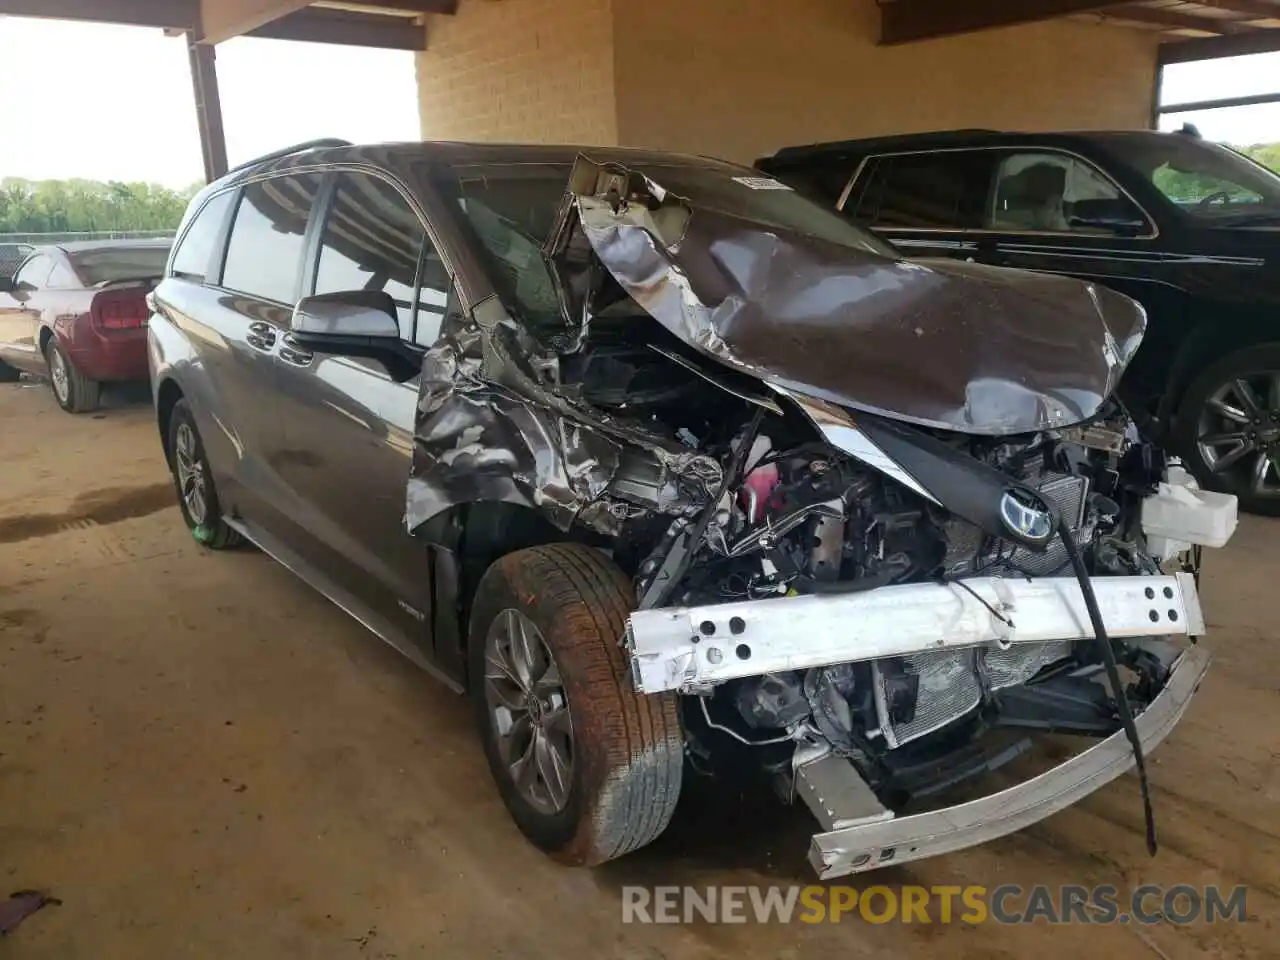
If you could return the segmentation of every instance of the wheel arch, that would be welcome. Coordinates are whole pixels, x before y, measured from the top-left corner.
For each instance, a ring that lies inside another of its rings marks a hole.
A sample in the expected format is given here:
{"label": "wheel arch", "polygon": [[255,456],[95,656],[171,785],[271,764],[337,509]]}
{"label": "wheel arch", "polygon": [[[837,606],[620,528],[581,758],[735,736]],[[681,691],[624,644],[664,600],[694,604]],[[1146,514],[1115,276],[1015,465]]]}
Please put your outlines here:
{"label": "wheel arch", "polygon": [[524,549],[554,543],[575,542],[594,547],[603,544],[599,537],[581,529],[560,530],[542,512],[531,506],[501,501],[478,501],[452,507],[428,521],[414,533],[440,550],[438,564],[449,564],[452,568],[443,576],[437,572],[436,609],[433,613],[437,637],[446,638],[464,665],[472,602],[479,582],[491,565],[503,557]]}
{"label": "wheel arch", "polygon": [[167,462],[171,455],[169,450],[168,435],[173,411],[179,401],[185,398],[183,391],[172,378],[166,378],[156,387],[156,405],[157,425]]}
{"label": "wheel arch", "polygon": [[1271,318],[1224,308],[1221,313],[1209,317],[1214,310],[1212,306],[1199,309],[1200,318],[1188,335],[1184,337],[1174,357],[1160,406],[1160,420],[1166,423],[1175,414],[1186,392],[1199,372],[1230,354],[1249,346],[1261,346],[1265,344],[1280,344],[1280,326]]}

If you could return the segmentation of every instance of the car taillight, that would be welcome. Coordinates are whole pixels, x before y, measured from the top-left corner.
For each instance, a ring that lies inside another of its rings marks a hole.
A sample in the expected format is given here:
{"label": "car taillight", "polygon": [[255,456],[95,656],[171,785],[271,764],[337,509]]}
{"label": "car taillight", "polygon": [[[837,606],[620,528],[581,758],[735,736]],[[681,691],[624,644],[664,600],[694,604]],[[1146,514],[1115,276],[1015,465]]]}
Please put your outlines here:
{"label": "car taillight", "polygon": [[143,291],[137,290],[107,291],[96,294],[92,302],[90,313],[93,325],[100,330],[110,331],[140,329],[147,325],[148,311]]}

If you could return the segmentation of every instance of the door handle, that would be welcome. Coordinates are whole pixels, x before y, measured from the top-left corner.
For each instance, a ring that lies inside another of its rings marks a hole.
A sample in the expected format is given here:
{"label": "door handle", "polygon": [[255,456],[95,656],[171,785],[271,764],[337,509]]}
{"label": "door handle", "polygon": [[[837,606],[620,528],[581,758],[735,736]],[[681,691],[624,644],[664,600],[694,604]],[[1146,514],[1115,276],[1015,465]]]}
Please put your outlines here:
{"label": "door handle", "polygon": [[278,356],[285,362],[302,367],[309,366],[314,359],[314,355],[310,352],[300,348],[294,338],[286,333]]}

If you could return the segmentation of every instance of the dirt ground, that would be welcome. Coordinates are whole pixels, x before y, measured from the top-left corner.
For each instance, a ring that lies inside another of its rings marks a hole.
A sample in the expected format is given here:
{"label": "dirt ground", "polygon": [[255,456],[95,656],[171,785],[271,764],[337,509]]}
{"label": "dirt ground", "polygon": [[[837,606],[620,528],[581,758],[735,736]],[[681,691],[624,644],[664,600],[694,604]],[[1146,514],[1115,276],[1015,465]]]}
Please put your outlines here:
{"label": "dirt ground", "polygon": [[1071,810],[986,847],[856,878],[854,885],[1033,884],[1248,884],[1248,924],[1065,927],[925,924],[621,925],[624,885],[807,884],[807,813],[705,787],[688,795],[669,834],[631,858],[593,871],[559,868],[526,844],[508,820],[486,772],[465,705],[267,558],[252,551],[212,554],[195,545],[181,524],[146,398],[112,398],[100,415],[73,418],[57,409],[42,383],[0,386],[0,898],[21,888],[47,888],[63,902],[28,918],[0,947],[3,958],[486,957],[629,960],[704,958],[1073,958],[1091,955],[1176,959],[1275,957],[1280,879],[1280,577],[1280,522],[1246,519],[1230,548],[1208,558],[1204,594],[1215,666],[1185,720],[1153,758],[1152,773],[1162,849],[1155,860],[1145,855],[1135,780],[1126,776]]}

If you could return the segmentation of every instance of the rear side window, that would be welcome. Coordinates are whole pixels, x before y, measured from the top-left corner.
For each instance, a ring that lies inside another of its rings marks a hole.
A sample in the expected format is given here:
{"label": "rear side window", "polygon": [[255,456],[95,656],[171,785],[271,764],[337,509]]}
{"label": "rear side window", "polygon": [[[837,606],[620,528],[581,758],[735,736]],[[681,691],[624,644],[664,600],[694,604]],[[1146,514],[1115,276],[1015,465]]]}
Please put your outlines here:
{"label": "rear side window", "polygon": [[402,339],[428,347],[433,344],[439,332],[450,281],[424,232],[420,220],[401,194],[388,182],[376,176],[352,173],[339,176],[322,232],[314,293],[321,294],[362,290],[385,291],[395,300]]}
{"label": "rear side window", "polygon": [[255,297],[291,305],[296,301],[308,218],[320,179],[312,175],[291,175],[277,177],[249,184],[243,189],[231,229],[222,277],[222,287]]}
{"label": "rear side window", "polygon": [[955,151],[882,157],[872,162],[868,183],[861,193],[854,216],[858,221],[880,227],[901,228],[965,229],[981,227],[992,178],[994,159],[990,151]]}
{"label": "rear side window", "polygon": [[234,195],[231,191],[212,197],[199,212],[186,231],[174,255],[172,270],[174,275],[200,282],[204,282],[215,252],[214,247]]}
{"label": "rear side window", "polygon": [[41,289],[45,288],[53,266],[52,258],[44,254],[38,254],[27,260],[16,273],[14,279],[15,283],[24,283],[34,288]]}

